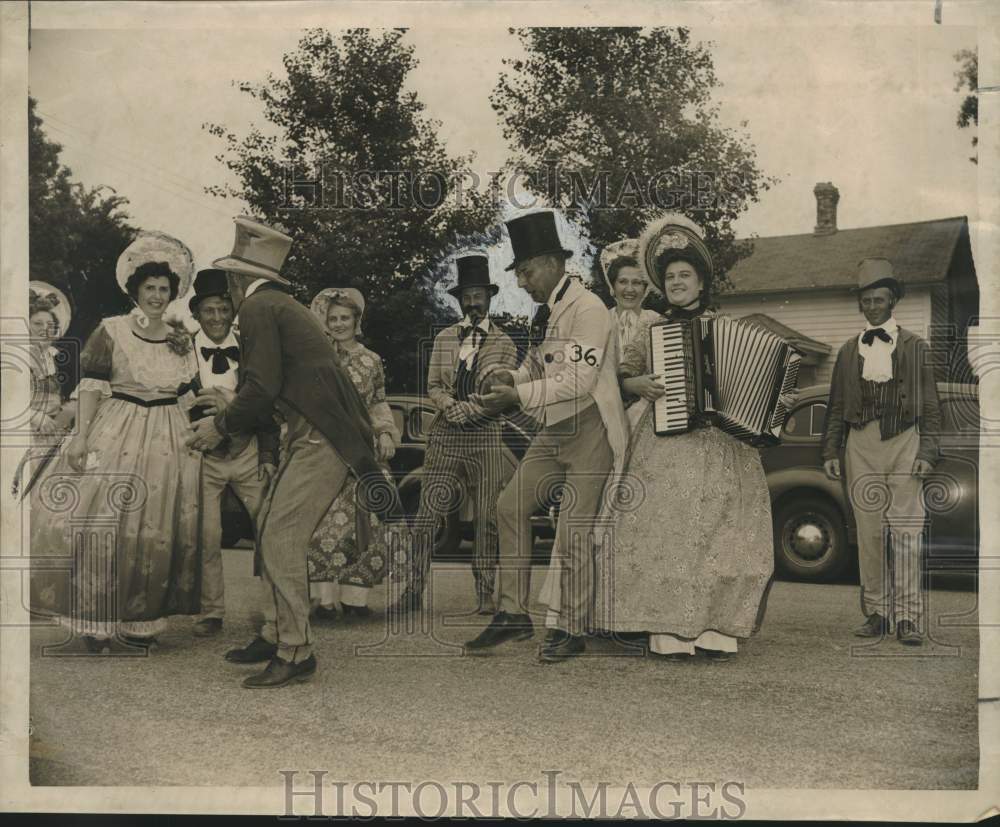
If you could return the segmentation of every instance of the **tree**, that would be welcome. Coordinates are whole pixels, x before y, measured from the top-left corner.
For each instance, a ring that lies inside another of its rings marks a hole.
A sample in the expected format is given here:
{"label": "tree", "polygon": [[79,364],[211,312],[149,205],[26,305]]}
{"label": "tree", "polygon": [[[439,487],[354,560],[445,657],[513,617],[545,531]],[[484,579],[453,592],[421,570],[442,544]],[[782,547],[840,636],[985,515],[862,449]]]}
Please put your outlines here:
{"label": "tree", "polygon": [[129,201],[106,186],[88,188],[72,179],[72,171],[59,161],[62,146],[48,139],[34,99],[29,96],[29,185],[28,196],[29,218],[29,258],[30,278],[45,281],[61,289],[73,303],[73,320],[58,346],[68,354],[64,390],[68,392],[78,381],[78,363],[73,357],[76,345],[84,342],[102,318],[126,312],[132,304],[117,286],[115,268],[118,257],[135,236],[137,230],[128,224],[128,216],[123,210]]}
{"label": "tree", "polygon": [[417,63],[401,29],[385,31],[349,30],[335,36],[324,30],[310,30],[300,40],[296,50],[284,55],[285,78],[269,74],[263,83],[240,82],[237,87],[262,103],[268,130],[253,126],[242,139],[222,125],[206,124],[206,128],[226,142],[218,158],[238,179],[237,187],[209,187],[210,194],[245,199],[253,213],[284,228],[295,240],[286,268],[298,298],[305,302],[326,286],[351,286],[360,289],[367,299],[363,330],[386,361],[387,383],[394,391],[413,391],[421,385],[421,354],[436,326],[454,317],[454,311],[436,302],[432,287],[446,275],[448,253],[487,229],[496,210],[489,194],[472,192],[456,198],[456,184],[465,180],[469,189],[471,156],[451,157],[437,136],[438,123],[425,117],[423,104],[404,84]]}
{"label": "tree", "polygon": [[[955,59],[961,64],[960,69],[954,73],[957,80],[955,91],[960,91],[967,88],[970,93],[963,100],[958,113],[957,124],[960,129],[978,125],[978,52],[970,50],[961,50],[955,54]],[[973,148],[978,145],[978,137],[974,134],[971,141]],[[978,164],[977,154],[968,159],[973,163]]]}
{"label": "tree", "polygon": [[[528,57],[508,60],[490,99],[514,152],[511,166],[524,172],[535,192],[545,195],[553,205],[580,211],[596,248],[624,237],[635,237],[650,218],[665,211],[682,212],[704,226],[717,266],[716,288],[725,287],[725,271],[751,247],[735,242],[731,223],[778,179],[765,177],[757,165],[755,149],[745,134],[720,125],[712,93],[719,86],[708,45],[692,42],[687,29],[591,28],[513,28]],[[596,259],[594,284],[600,294],[606,292]]]}

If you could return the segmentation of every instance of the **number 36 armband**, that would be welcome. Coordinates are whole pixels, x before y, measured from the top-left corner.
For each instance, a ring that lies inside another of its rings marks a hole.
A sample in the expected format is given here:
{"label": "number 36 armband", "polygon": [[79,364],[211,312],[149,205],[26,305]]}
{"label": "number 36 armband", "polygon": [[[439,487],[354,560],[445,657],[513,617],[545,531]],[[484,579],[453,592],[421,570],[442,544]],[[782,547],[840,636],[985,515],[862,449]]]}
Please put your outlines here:
{"label": "number 36 armband", "polygon": [[566,361],[572,364],[582,363],[590,367],[598,367],[603,353],[603,349],[596,347],[589,347],[575,343],[566,344],[565,353]]}

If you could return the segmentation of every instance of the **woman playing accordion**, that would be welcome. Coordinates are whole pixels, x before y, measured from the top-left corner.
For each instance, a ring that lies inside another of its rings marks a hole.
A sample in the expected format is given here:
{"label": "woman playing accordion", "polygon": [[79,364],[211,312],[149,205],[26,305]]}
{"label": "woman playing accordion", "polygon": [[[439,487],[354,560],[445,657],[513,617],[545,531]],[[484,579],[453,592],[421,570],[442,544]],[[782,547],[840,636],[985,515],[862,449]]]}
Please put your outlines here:
{"label": "woman playing accordion", "polygon": [[650,223],[640,239],[639,261],[652,286],[664,294],[671,305],[665,317],[653,323],[645,319],[624,351],[619,369],[623,395],[641,408],[629,418],[634,422],[623,485],[638,489],[629,508],[620,508],[614,525],[613,552],[601,560],[595,624],[617,633],[648,633],[651,652],[680,660],[700,650],[721,661],[737,651],[737,640],[757,631],[773,569],[771,514],[768,489],[757,450],[720,429],[707,415],[693,411],[687,430],[659,437],[654,426],[653,402],[663,397],[666,389],[652,369],[650,325],[714,316],[706,307],[714,266],[699,228],[683,216],[669,215]]}

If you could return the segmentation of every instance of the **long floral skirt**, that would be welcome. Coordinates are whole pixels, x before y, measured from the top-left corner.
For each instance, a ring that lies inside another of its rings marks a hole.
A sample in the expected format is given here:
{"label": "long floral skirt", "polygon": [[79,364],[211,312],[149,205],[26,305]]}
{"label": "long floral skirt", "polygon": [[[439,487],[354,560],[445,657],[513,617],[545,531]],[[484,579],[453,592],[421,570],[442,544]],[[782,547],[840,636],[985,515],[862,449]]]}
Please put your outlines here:
{"label": "long floral skirt", "polygon": [[357,481],[351,475],[314,532],[308,549],[307,562],[309,580],[313,582],[337,582],[341,584],[369,588],[381,583],[388,567],[389,550],[386,528],[374,514],[368,514],[367,519],[359,520],[357,508]]}
{"label": "long floral skirt", "polygon": [[145,408],[122,399],[103,399],[91,427],[88,445],[95,458],[82,473],[72,470],[63,450],[39,479],[31,493],[32,610],[54,616],[77,633],[109,638],[119,632],[149,636],[164,628],[166,616],[200,612],[201,551],[199,546],[200,456],[183,445],[189,432],[186,419],[176,405]]}
{"label": "long floral skirt", "polygon": [[650,407],[634,427],[625,473],[641,494],[635,506],[621,512],[614,525],[613,552],[599,560],[595,626],[616,631],[667,633],[692,640],[708,630],[735,637],[748,637],[760,626],[764,598],[773,573],[772,525],[768,489],[758,451],[713,427],[702,427],[680,435],[658,436],[653,432]]}

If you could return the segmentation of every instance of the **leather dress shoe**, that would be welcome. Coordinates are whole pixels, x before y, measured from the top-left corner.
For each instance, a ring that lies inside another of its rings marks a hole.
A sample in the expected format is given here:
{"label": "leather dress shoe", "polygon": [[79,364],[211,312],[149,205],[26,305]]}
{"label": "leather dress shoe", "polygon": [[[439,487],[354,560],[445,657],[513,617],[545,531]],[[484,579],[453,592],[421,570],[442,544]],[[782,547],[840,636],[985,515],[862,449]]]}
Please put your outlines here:
{"label": "leather dress shoe", "polygon": [[549,634],[539,653],[539,658],[542,662],[551,663],[556,663],[581,654],[585,651],[586,645],[583,636],[573,635],[561,630],[552,630]]}
{"label": "leather dress shoe", "polygon": [[369,617],[371,614],[371,609],[367,606],[357,606],[349,604],[342,604],[342,612],[345,618],[352,618],[361,619]]}
{"label": "leather dress shoe", "polygon": [[291,683],[309,681],[314,675],[317,668],[317,663],[314,655],[310,655],[307,659],[298,663],[292,663],[277,656],[274,657],[262,672],[244,679],[242,685],[246,688],[277,688]]}
{"label": "leather dress shoe", "polygon": [[866,623],[854,630],[854,635],[858,637],[873,638],[880,638],[886,635],[888,631],[888,621],[877,613],[874,613],[867,618]]}
{"label": "leather dress shoe", "polygon": [[201,637],[208,637],[216,635],[222,631],[223,623],[222,618],[202,618],[194,623],[192,629],[194,636]]}
{"label": "leather dress shoe", "polygon": [[897,638],[902,644],[912,646],[920,646],[923,642],[923,637],[917,629],[914,623],[908,620],[902,620],[898,622],[896,632]]}
{"label": "leather dress shoe", "polygon": [[723,662],[727,662],[733,659],[733,653],[719,650],[705,650],[697,646],[695,650],[703,652],[710,661],[719,663]]}
{"label": "leather dress shoe", "polygon": [[338,613],[336,608],[319,605],[312,611],[312,618],[317,621],[324,622],[331,622],[336,620]]}
{"label": "leather dress shoe", "polygon": [[392,605],[388,610],[389,614],[398,615],[402,615],[421,610],[422,608],[422,593],[406,589],[402,594],[397,602]]}
{"label": "leather dress shoe", "polygon": [[235,663],[246,664],[251,664],[269,661],[277,655],[277,645],[269,642],[258,636],[244,648],[228,650],[225,654],[225,660]]}
{"label": "leather dress shoe", "polygon": [[529,616],[525,614],[512,614],[502,611],[495,615],[488,626],[473,640],[465,643],[464,648],[468,651],[477,651],[491,648],[508,641],[517,641],[529,639],[533,636],[533,626]]}

